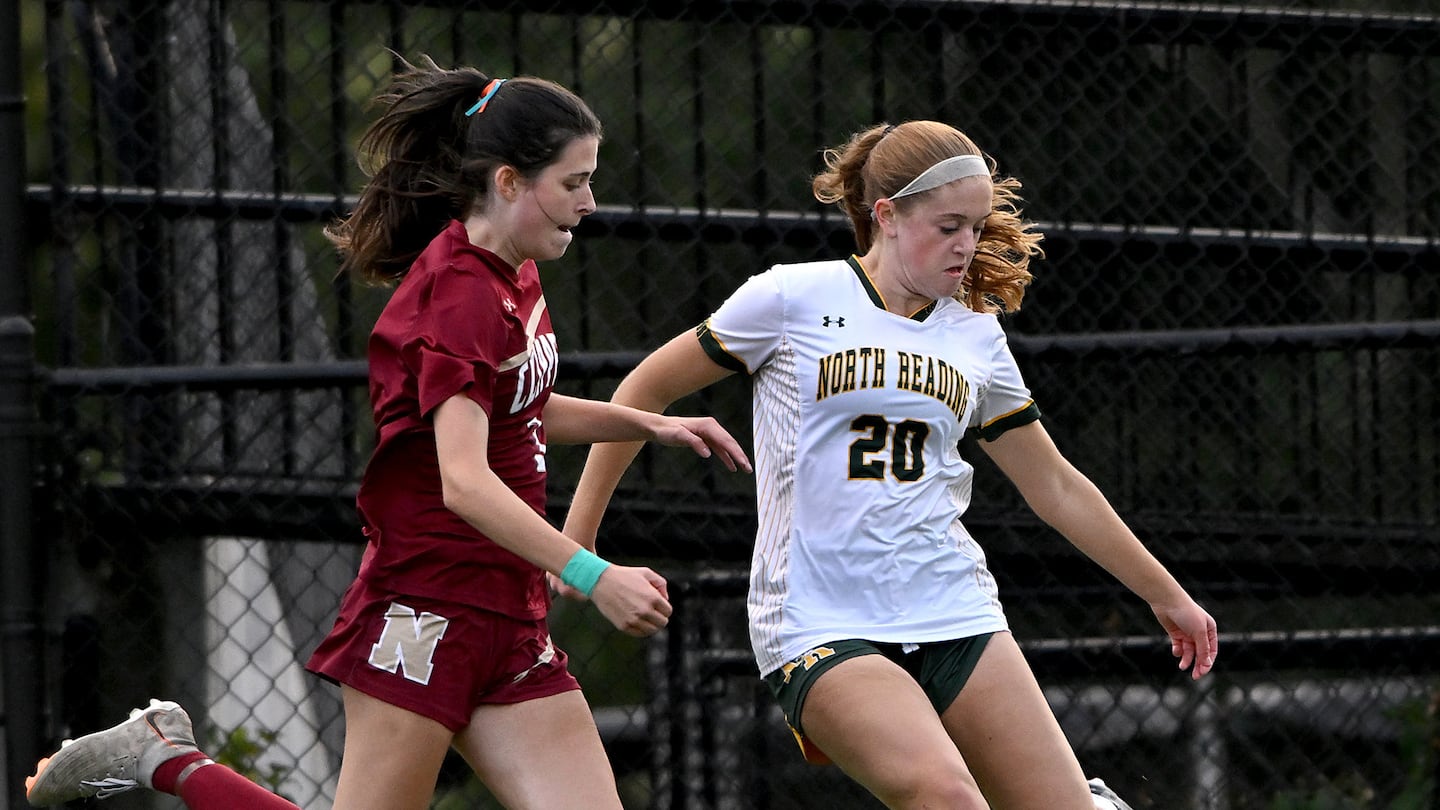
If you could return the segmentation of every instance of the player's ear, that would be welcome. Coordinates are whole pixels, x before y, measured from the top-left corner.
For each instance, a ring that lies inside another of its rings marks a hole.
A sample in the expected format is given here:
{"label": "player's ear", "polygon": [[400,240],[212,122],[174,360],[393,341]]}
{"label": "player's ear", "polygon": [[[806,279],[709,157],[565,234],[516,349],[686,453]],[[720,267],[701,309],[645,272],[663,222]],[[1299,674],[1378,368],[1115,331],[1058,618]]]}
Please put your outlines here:
{"label": "player's ear", "polygon": [[495,169],[492,179],[492,188],[508,202],[514,202],[520,192],[523,179],[515,168],[507,164],[502,164]]}
{"label": "player's ear", "polygon": [[872,218],[876,224],[877,228],[887,236],[893,238],[896,234],[896,223],[897,211],[895,203],[890,198],[881,198],[876,200],[872,208]]}

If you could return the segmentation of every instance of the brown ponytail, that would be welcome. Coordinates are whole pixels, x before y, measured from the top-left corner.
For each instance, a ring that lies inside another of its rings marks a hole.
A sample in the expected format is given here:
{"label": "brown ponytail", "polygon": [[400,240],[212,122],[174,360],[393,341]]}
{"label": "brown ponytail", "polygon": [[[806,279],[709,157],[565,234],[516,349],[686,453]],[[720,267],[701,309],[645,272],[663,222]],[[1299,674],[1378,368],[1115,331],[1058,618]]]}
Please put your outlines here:
{"label": "brown ponytail", "polygon": [[[955,297],[977,312],[1017,311],[1032,277],[1028,269],[1031,260],[1045,255],[1039,243],[1044,239],[1033,223],[1023,219],[1019,180],[994,175],[994,163],[968,136],[947,124],[933,121],[912,121],[894,126],[878,124],[853,135],[845,144],[822,152],[826,168],[812,179],[812,192],[819,202],[837,205],[849,218],[859,254],[868,252],[874,242],[873,204],[895,193],[928,168],[949,157],[968,154],[983,156],[991,167],[993,188],[992,212],[985,224],[965,285]],[[907,204],[909,197],[897,201],[897,205]]]}
{"label": "brown ponytail", "polygon": [[493,79],[475,68],[442,69],[426,55],[417,66],[405,61],[388,88],[373,100],[384,110],[361,137],[357,151],[361,168],[369,178],[351,215],[328,226],[325,233],[342,255],[340,270],[373,285],[398,283],[425,246],[453,219],[463,219],[485,200],[495,168],[511,165],[523,176],[532,177],[554,162],[569,143],[578,137],[603,135],[600,121],[582,100],[556,83],[533,77],[516,77],[496,86],[483,110],[471,112]]}

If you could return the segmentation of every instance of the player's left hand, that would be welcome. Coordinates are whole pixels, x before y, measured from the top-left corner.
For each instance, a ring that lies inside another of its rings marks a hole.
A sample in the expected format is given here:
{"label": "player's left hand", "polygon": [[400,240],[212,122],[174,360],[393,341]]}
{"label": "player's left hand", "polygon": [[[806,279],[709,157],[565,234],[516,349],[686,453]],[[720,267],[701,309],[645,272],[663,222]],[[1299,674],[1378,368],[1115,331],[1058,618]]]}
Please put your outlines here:
{"label": "player's left hand", "polygon": [[738,442],[713,417],[689,417],[665,416],[655,430],[654,441],[669,446],[688,446],[703,458],[717,457],[731,472],[739,471],[752,472],[751,463]]}
{"label": "player's left hand", "polygon": [[1173,655],[1179,659],[1179,670],[1190,669],[1192,679],[1197,680],[1211,670],[1218,654],[1218,631],[1216,622],[1199,604],[1187,598],[1184,603],[1177,605],[1166,605],[1152,604],[1151,608],[1170,638]]}

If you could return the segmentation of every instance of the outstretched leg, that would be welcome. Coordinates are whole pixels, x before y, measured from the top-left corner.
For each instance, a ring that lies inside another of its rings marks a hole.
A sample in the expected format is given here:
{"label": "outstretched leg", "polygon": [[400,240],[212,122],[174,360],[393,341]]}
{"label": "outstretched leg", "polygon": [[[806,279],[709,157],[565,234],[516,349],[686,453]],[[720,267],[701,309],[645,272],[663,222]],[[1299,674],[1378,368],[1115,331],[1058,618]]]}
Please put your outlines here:
{"label": "outstretched leg", "polygon": [[27,800],[34,807],[46,807],[84,798],[103,799],[141,787],[179,796],[191,810],[299,810],[294,804],[262,788],[229,768],[215,763],[196,747],[190,716],[176,703],[151,699],[149,707],[132,710],[129,719],[113,727],[62,743],[61,750],[37,763],[37,774],[26,779]]}

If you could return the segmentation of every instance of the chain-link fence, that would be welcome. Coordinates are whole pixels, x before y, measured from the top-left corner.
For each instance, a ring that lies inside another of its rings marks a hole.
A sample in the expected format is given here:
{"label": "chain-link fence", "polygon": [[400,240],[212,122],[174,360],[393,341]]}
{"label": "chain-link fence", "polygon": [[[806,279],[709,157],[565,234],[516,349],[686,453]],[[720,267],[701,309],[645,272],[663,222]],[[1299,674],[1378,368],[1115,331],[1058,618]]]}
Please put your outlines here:
{"label": "chain-link fence", "polygon": [[[934,117],[960,126],[1026,185],[1029,215],[1043,224],[1048,255],[1008,332],[1053,435],[1222,624],[1220,668],[1197,687],[1176,673],[1149,611],[1035,520],[983,454],[970,526],[991,557],[1012,624],[1084,764],[1139,808],[1440,808],[1440,594],[1440,161],[1440,8],[1432,1],[1235,4],[927,0],[391,2],[323,0],[20,0],[29,104],[28,279],[41,384],[31,546],[50,573],[34,591],[46,635],[34,691],[47,740],[104,726],[153,693],[188,703],[216,753],[307,807],[329,806],[342,732],[336,692],[299,668],[329,624],[361,551],[352,497],[372,436],[364,388],[363,341],[385,295],[340,280],[320,227],[347,210],[361,182],[352,147],[398,54],[558,80],[585,96],[607,125],[595,191],[601,203],[564,259],[542,268],[563,354],[561,391],[603,397],[641,353],[702,319],[744,278],[776,262],[840,255],[851,247],[844,223],[807,196],[819,149],[872,122]],[[587,607],[558,607],[553,629],[592,701],[629,808],[786,808],[875,806],[835,770],[803,765],[756,673],[745,642],[742,576],[754,525],[751,484],[676,451],[647,451],[622,486],[600,543],[609,557],[647,561],[672,579],[677,611],[670,630],[643,643],[616,634]],[[739,379],[682,404],[748,435],[748,391]],[[487,806],[461,764],[444,772],[436,808]],[[552,510],[562,516],[583,452],[552,448]],[[9,683],[6,715],[18,718],[22,690]]]}

